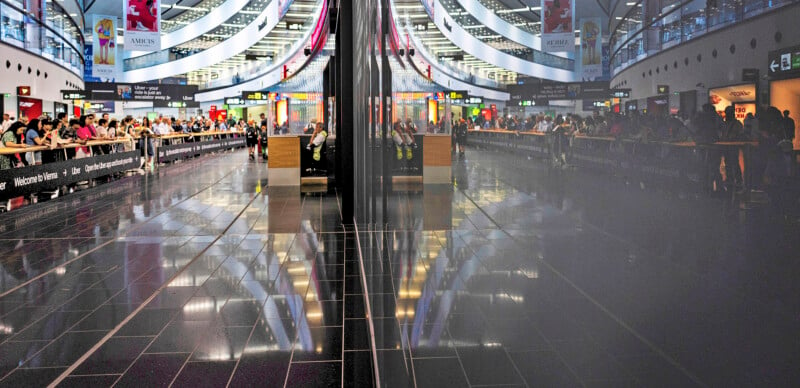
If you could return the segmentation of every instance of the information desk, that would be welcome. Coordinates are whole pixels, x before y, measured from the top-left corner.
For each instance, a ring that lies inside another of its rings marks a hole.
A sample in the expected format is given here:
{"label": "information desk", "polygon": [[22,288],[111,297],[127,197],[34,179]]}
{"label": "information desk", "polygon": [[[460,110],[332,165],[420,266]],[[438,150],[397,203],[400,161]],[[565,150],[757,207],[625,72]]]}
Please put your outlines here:
{"label": "information desk", "polygon": [[451,135],[445,134],[425,134],[422,142],[423,146],[420,152],[423,153],[423,184],[452,184],[452,139]]}
{"label": "information desk", "polygon": [[285,135],[287,136],[273,136],[269,137],[268,151],[269,159],[268,167],[269,186],[300,186],[301,182],[301,144],[299,136]]}
{"label": "information desk", "polygon": [[698,145],[693,142],[670,143],[666,142],[644,142],[633,140],[598,137],[577,136],[558,140],[553,134],[493,130],[469,131],[468,143],[472,145],[494,148],[535,157],[555,159],[563,153],[569,164],[623,177],[642,184],[689,189],[693,191],[708,191],[721,184],[720,162],[724,154],[738,154],[746,185],[748,168],[751,163],[751,151],[757,143],[749,142],[724,142],[706,145]]}

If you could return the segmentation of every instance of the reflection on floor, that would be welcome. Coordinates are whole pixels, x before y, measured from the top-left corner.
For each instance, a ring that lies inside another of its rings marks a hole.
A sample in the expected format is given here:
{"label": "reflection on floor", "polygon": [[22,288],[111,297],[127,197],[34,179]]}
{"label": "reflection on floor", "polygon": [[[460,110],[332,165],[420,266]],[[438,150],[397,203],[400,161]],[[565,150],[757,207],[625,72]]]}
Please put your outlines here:
{"label": "reflection on floor", "polygon": [[[385,386],[523,386],[540,387],[599,386],[619,387],[762,386],[795,386],[800,379],[800,319],[800,289],[797,285],[798,223],[787,223],[780,204],[747,210],[718,199],[685,199],[632,187],[578,171],[552,170],[541,164],[498,153],[471,150],[466,161],[454,165],[454,191],[431,195],[427,186],[423,195],[394,195],[390,202],[391,230],[363,233],[365,275],[374,327],[378,374]],[[429,218],[431,203],[451,203],[447,225]]]}
{"label": "reflection on floor", "polygon": [[502,154],[469,150],[467,159],[454,165],[454,185],[407,191],[394,190],[389,198],[388,229],[357,233],[343,226],[336,194],[301,194],[299,190],[268,188],[264,163],[247,161],[245,152],[227,153],[167,167],[152,175],[131,178],[0,216],[0,386],[190,386],[374,386],[493,386],[792,386],[800,380],[798,262],[798,227],[769,206],[746,210],[717,199],[684,199],[630,187],[577,171],[554,171],[536,163]]}

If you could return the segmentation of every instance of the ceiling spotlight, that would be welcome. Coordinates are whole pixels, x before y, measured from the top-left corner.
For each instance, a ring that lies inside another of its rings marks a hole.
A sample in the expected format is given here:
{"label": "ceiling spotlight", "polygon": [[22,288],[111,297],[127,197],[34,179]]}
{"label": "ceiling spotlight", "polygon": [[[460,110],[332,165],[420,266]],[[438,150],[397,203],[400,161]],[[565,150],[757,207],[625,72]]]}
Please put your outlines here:
{"label": "ceiling spotlight", "polygon": [[414,56],[415,54],[415,50],[414,48],[410,48],[409,51],[409,56]]}
{"label": "ceiling spotlight", "polygon": [[307,46],[304,50],[305,57],[306,56],[310,56],[311,54],[311,49],[308,47]]}

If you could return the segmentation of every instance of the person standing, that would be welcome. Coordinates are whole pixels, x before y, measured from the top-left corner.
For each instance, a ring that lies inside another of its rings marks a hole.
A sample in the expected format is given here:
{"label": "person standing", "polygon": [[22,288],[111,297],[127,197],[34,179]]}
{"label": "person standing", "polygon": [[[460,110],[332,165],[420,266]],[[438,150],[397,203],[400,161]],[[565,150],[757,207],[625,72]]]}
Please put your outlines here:
{"label": "person standing", "polygon": [[2,129],[3,134],[10,126],[13,122],[11,119],[9,114],[5,113],[3,114]]}
{"label": "person standing", "polygon": [[261,124],[259,135],[259,142],[261,149],[262,159],[267,162],[268,159],[268,136],[269,136],[267,124],[264,119]]}
{"label": "person standing", "polygon": [[468,133],[468,129],[466,121],[462,118],[459,122],[457,126],[456,135],[456,140],[458,147],[459,159],[463,159],[465,155],[465,148],[467,140]]}
{"label": "person standing", "polygon": [[790,116],[790,110],[783,110],[783,117],[782,121],[784,132],[784,139],[791,141],[795,140],[795,124],[794,120]]}
{"label": "person standing", "polygon": [[[742,172],[739,163],[739,148],[735,147],[725,146],[723,153],[723,158],[725,166],[726,176],[726,182],[730,184],[732,183],[738,185],[742,183]],[[744,130],[743,126],[735,116],[735,108],[729,105],[725,110],[725,117],[721,140],[727,142],[736,142],[744,140]]]}
{"label": "person standing", "polygon": [[247,126],[245,134],[247,147],[248,147],[249,157],[250,160],[255,160],[255,149],[258,144],[258,132],[256,126]]}

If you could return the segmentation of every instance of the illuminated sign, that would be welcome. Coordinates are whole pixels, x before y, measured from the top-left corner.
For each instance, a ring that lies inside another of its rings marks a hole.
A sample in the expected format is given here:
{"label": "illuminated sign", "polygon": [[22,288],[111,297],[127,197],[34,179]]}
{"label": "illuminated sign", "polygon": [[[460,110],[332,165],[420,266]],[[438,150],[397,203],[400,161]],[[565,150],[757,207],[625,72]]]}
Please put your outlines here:
{"label": "illuminated sign", "polygon": [[249,101],[265,101],[269,100],[269,92],[263,91],[265,92],[259,91],[246,91],[242,93],[242,100]]}
{"label": "illuminated sign", "polygon": [[464,100],[465,103],[471,105],[478,105],[483,104],[483,99],[480,97],[470,97]]}
{"label": "illuminated sign", "polygon": [[234,97],[230,98],[225,98],[224,103],[226,105],[244,105],[245,101],[241,98],[237,97]]}
{"label": "illuminated sign", "polygon": [[768,54],[768,64],[769,74],[772,76],[784,76],[800,74],[800,46],[795,46],[772,51]]}
{"label": "illuminated sign", "polygon": [[31,90],[30,86],[18,86],[17,89],[17,95],[20,96],[30,96],[31,94]]}
{"label": "illuminated sign", "polygon": [[82,90],[63,90],[61,91],[62,95],[62,99],[65,100],[84,100],[88,98],[89,97],[87,92]]}
{"label": "illuminated sign", "polygon": [[660,94],[668,94],[670,89],[669,86],[670,85],[657,85],[657,93]]}
{"label": "illuminated sign", "polygon": [[451,100],[463,100],[468,98],[468,92],[466,91],[452,91],[448,93]]}
{"label": "illuminated sign", "polygon": [[630,98],[630,95],[631,89],[614,89],[612,90],[611,91],[611,97],[618,98]]}

